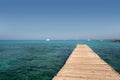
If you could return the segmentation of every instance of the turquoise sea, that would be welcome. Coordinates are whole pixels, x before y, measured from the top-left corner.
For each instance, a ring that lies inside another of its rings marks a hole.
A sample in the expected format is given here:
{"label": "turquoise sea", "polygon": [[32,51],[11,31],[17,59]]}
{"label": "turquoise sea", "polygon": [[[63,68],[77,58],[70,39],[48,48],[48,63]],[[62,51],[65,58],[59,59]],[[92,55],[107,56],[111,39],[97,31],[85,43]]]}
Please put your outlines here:
{"label": "turquoise sea", "polygon": [[80,40],[55,40],[51,41],[33,40],[1,40],[0,43],[0,80],[51,80],[53,77],[59,70],[64,64],[66,60],[69,56],[77,44],[86,44],[90,47],[103,59],[109,64],[118,72],[120,73],[120,43],[116,43],[112,42],[109,40],[102,41],[96,40],[92,41]]}

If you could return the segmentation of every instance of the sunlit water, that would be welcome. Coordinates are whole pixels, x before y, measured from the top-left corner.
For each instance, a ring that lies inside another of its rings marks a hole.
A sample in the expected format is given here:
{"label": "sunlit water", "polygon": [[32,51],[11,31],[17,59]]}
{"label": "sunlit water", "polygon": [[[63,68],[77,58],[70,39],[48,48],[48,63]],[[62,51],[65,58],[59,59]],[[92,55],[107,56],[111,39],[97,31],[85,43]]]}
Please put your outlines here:
{"label": "sunlit water", "polygon": [[101,57],[117,71],[120,73],[120,43],[114,43],[110,41],[89,41],[81,40],[77,41],[73,40],[69,41],[40,41],[36,40],[38,41],[0,41],[0,80],[51,80],[53,77],[59,70],[64,64],[66,60],[69,56],[77,44],[86,44],[89,46]]}

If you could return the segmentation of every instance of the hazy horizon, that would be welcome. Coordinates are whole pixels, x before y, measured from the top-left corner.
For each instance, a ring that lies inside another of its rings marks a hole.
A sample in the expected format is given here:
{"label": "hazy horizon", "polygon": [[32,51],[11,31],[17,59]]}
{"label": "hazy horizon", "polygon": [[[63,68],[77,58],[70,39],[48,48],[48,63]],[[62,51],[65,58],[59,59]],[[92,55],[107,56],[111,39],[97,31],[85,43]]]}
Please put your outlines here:
{"label": "hazy horizon", "polygon": [[73,40],[92,39],[120,39],[120,1],[118,0],[58,0],[43,0],[45,1],[39,0],[0,0],[0,40],[44,40],[48,38],[52,39],[53,40]]}

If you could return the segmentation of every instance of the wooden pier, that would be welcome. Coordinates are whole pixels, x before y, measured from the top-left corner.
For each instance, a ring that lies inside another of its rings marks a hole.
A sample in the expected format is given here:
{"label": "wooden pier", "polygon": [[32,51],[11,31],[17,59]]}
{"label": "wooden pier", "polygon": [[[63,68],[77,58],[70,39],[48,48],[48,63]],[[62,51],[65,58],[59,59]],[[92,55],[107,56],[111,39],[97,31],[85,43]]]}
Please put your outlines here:
{"label": "wooden pier", "polygon": [[91,49],[86,45],[77,45],[75,49],[74,49],[72,53],[69,57],[65,64],[57,74],[58,75],[54,76],[53,80],[120,80],[120,75],[110,66],[104,61]]}

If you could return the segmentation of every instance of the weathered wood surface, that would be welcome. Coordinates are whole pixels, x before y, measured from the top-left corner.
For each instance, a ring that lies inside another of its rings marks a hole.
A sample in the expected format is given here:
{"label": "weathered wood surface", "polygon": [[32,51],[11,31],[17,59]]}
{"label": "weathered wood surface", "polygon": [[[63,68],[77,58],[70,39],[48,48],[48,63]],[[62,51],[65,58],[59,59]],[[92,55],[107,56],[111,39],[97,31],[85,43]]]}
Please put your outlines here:
{"label": "weathered wood surface", "polygon": [[72,53],[69,57],[65,64],[62,68],[53,79],[54,80],[120,80],[120,75],[110,66],[98,56],[95,52],[86,45],[77,45],[75,49],[74,49]]}

